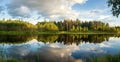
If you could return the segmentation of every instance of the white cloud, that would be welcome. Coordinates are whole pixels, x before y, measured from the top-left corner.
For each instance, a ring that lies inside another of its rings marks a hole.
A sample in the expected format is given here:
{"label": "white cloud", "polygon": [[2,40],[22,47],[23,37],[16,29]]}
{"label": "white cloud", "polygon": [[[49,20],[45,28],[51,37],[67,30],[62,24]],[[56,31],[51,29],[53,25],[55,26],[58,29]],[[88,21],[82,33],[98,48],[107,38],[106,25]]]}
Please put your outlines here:
{"label": "white cloud", "polygon": [[16,8],[15,11],[16,12],[20,15],[18,16],[25,16],[30,14],[30,9],[28,7],[22,6],[20,8]]}
{"label": "white cloud", "polygon": [[110,17],[110,15],[100,15],[99,19],[106,19]]}
{"label": "white cloud", "polygon": [[114,17],[111,13],[110,15],[110,11],[109,8],[104,8],[106,9],[100,9],[86,10],[80,10],[79,13],[80,13],[78,18],[83,21],[100,21],[105,23],[109,23],[111,27],[112,26],[119,26],[120,24],[120,20],[119,22],[120,18],[119,16],[118,18]]}
{"label": "white cloud", "polygon": [[[21,18],[24,14],[27,15],[31,15],[27,13],[31,12],[31,13],[35,11],[36,11],[43,16],[47,18],[54,19],[56,19],[56,17],[59,18],[69,18],[67,17],[74,19],[75,17],[76,19],[78,15],[77,12],[76,13],[73,9],[72,11],[72,6],[77,3],[81,4],[86,2],[88,0],[23,0],[25,1],[21,0],[11,0],[11,3],[7,4],[7,7],[9,11],[7,12],[14,17],[16,17],[20,16]],[[25,9],[24,11],[22,10]],[[19,9],[21,10],[18,10]]]}
{"label": "white cloud", "polygon": [[101,20],[106,23],[109,23],[111,27],[112,26],[119,26],[120,24],[120,20],[119,22],[120,18],[120,17],[118,18],[114,17],[111,15],[102,15],[100,16],[100,20]]}
{"label": "white cloud", "polygon": [[[96,20],[104,22],[109,23],[112,25],[119,25],[120,23],[120,22],[116,21],[119,20],[120,20],[120,18],[116,18],[111,15],[107,14],[110,13],[110,9],[109,8],[99,9],[99,8],[88,10],[80,10],[78,11],[73,9],[72,6],[77,3],[79,4],[83,4],[86,3],[87,0],[23,0],[25,1],[21,0],[11,0],[10,3],[6,4],[8,12],[9,15],[10,13],[10,16],[17,18],[21,18],[25,17],[26,19],[24,20],[31,20],[29,21],[35,24],[37,21],[37,20],[41,19],[39,20],[43,19],[41,20],[46,19],[55,21],[58,20],[62,20],[67,18],[68,19],[75,19],[77,18],[81,20],[86,21]],[[35,12],[36,12],[36,14],[32,14]],[[29,17],[31,18],[28,18]]]}
{"label": "white cloud", "polygon": [[99,14],[103,12],[103,10],[90,10],[89,14],[92,15],[94,15]]}
{"label": "white cloud", "polygon": [[80,10],[79,13],[80,13],[78,18],[83,21],[90,21],[97,20],[99,15],[98,14],[100,13],[95,13],[91,12],[93,13],[90,12],[93,11],[93,10]]}
{"label": "white cloud", "polygon": [[111,47],[109,45],[102,43],[98,45],[100,46],[98,47],[102,47],[100,48],[105,47]]}
{"label": "white cloud", "polygon": [[84,3],[88,0],[70,0],[75,3],[81,3],[79,4]]}

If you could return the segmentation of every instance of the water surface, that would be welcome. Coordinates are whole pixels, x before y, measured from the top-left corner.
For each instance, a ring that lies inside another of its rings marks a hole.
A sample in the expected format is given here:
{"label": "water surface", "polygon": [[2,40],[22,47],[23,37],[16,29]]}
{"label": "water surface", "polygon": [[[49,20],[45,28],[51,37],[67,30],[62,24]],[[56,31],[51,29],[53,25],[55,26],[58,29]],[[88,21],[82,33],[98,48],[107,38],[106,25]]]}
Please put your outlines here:
{"label": "water surface", "polygon": [[118,36],[114,35],[47,35],[29,36],[11,36],[5,35],[7,36],[0,36],[0,60],[6,60],[13,59],[19,62],[19,61],[22,62],[82,62],[80,61],[86,62],[90,62],[90,59],[101,56],[106,55],[112,55],[120,53],[120,38]]}

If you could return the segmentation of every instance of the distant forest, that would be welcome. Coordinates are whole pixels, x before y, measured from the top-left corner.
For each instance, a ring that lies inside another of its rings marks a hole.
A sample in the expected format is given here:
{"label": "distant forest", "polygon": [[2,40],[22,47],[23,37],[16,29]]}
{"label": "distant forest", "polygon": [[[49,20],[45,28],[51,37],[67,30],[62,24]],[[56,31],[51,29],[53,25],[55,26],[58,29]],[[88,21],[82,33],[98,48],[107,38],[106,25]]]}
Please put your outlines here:
{"label": "distant forest", "polygon": [[57,21],[58,22],[54,21],[52,21],[46,22],[48,21],[39,22],[35,25],[31,23],[21,20],[14,20],[8,19],[10,20],[6,20],[2,19],[4,20],[0,20],[0,31],[36,31],[40,32],[55,31],[63,31],[78,32],[82,32],[95,31],[110,32],[118,32],[120,31],[120,27],[118,26],[110,27],[108,23],[104,23],[100,21],[92,21],[86,22],[88,21],[83,22],[77,19],[75,20],[71,20]]}

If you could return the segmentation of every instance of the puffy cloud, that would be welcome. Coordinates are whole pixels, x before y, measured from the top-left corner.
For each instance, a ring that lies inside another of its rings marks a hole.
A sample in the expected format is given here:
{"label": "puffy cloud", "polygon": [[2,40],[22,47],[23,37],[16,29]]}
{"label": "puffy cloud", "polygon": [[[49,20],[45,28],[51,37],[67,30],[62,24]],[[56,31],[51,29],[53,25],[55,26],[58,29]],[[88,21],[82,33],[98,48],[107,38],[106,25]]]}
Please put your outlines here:
{"label": "puffy cloud", "polygon": [[83,21],[92,21],[96,20],[97,21],[101,21],[105,23],[109,23],[111,27],[112,26],[119,26],[120,24],[120,20],[119,22],[120,18],[119,16],[118,18],[111,16],[113,15],[108,13],[111,11],[107,8],[105,9],[100,9],[86,10],[81,10],[79,11],[80,13],[78,18]]}
{"label": "puffy cloud", "polygon": [[18,16],[23,17],[21,16],[25,17],[23,16],[29,16],[30,14],[31,13],[35,11],[36,11],[43,16],[50,19],[61,18],[67,18],[68,17],[73,19],[77,17],[78,16],[77,11],[76,13],[73,9],[72,11],[72,6],[77,3],[81,4],[86,2],[88,0],[23,0],[25,1],[21,0],[11,0],[11,1],[8,5],[7,3],[8,12],[9,14],[15,17],[17,16],[18,18]]}
{"label": "puffy cloud", "polygon": [[21,8],[15,8],[14,11],[11,11],[10,9],[9,13],[13,16],[23,16],[24,17],[29,16],[30,12],[29,8],[24,6],[19,7]]}
{"label": "puffy cloud", "polygon": [[119,25],[120,21],[119,22],[120,18],[120,17],[118,18],[114,17],[111,15],[100,15],[99,18],[99,20],[101,20],[106,23],[109,23],[111,27],[112,26],[119,26],[120,24]]}
{"label": "puffy cloud", "polygon": [[75,3],[81,3],[79,4],[84,3],[88,0],[70,0]]}

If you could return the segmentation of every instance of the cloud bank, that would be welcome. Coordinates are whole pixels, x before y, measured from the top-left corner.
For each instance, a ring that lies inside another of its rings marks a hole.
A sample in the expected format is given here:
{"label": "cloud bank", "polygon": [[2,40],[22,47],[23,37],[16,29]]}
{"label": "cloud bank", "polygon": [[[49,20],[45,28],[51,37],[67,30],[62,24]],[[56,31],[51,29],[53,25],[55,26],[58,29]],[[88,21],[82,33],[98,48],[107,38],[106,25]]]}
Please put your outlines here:
{"label": "cloud bank", "polygon": [[10,3],[6,5],[8,10],[8,13],[13,17],[29,17],[33,14],[32,13],[36,11],[37,13],[38,14],[39,14],[46,18],[51,19],[59,19],[63,18],[64,19],[70,17],[68,18],[74,19],[78,17],[79,15],[77,12],[72,9],[72,6],[77,3],[79,4],[83,4],[88,0],[23,0],[25,1],[21,0],[11,0],[11,1]]}
{"label": "cloud bank", "polygon": [[[100,9],[101,5],[96,8],[95,8],[91,6],[88,5],[91,4],[90,1],[93,2],[90,0],[0,0],[0,17],[1,17],[0,19],[4,18],[9,19],[9,18],[14,19],[20,19],[28,21],[34,24],[35,24],[39,21],[47,20],[54,21],[60,21],[64,19],[74,19],[72,20],[76,19],[76,18],[81,20],[82,21],[88,21],[97,20],[102,21],[106,23],[110,23],[109,24],[114,26],[115,25],[120,25],[118,20],[120,20],[120,17],[118,18],[113,17],[111,13],[110,14],[110,9],[107,7],[102,5],[102,10],[101,7]],[[80,8],[83,6],[85,8]],[[95,3],[94,5],[96,5]],[[99,5],[98,3],[97,5]],[[86,6],[87,5],[89,6]]]}

